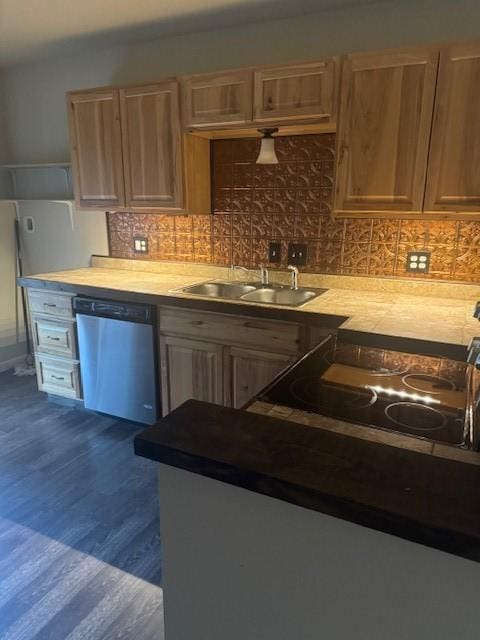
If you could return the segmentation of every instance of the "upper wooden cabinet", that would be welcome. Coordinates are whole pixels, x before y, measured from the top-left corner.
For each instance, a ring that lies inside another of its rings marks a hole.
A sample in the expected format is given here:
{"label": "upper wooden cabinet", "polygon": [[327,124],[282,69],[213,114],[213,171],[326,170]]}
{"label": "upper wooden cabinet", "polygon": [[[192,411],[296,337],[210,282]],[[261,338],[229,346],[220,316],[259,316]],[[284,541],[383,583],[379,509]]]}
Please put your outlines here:
{"label": "upper wooden cabinet", "polygon": [[69,118],[76,204],[81,208],[118,209],[206,213],[211,211],[210,186],[210,153],[208,140],[194,139],[181,131],[178,83],[174,79],[155,84],[106,90],[102,89],[68,94]]}
{"label": "upper wooden cabinet", "polygon": [[70,93],[68,97],[68,113],[70,130],[72,162],[75,186],[75,196],[77,205],[82,208],[88,206],[102,208],[119,207],[125,204],[119,98],[117,90],[101,90],[93,92]]}
{"label": "upper wooden cabinet", "polygon": [[480,164],[480,44],[454,45],[441,51],[434,119],[429,162],[425,206],[425,211],[480,211],[480,172],[478,168]]}
{"label": "upper wooden cabinet", "polygon": [[126,207],[151,207],[179,209],[183,206],[182,161],[182,137],[180,125],[178,85],[174,81],[147,86],[121,89],[120,94],[125,182],[125,191]]}
{"label": "upper wooden cabinet", "polygon": [[429,48],[415,50],[353,55],[344,58],[337,139],[337,158],[336,189],[334,209],[336,214],[348,215],[366,212],[379,215],[418,214],[423,210],[427,163],[438,59],[438,52]]}
{"label": "upper wooden cabinet", "polygon": [[335,58],[323,61],[304,64],[259,69],[254,72],[254,121],[259,122],[275,122],[308,119],[320,119],[327,121],[334,122],[336,118],[336,72],[337,62]]}
{"label": "upper wooden cabinet", "polygon": [[220,126],[225,125],[240,125],[252,121],[252,90],[253,78],[251,70],[241,70],[229,72],[189,76],[183,78],[183,89],[184,123],[187,128]]}

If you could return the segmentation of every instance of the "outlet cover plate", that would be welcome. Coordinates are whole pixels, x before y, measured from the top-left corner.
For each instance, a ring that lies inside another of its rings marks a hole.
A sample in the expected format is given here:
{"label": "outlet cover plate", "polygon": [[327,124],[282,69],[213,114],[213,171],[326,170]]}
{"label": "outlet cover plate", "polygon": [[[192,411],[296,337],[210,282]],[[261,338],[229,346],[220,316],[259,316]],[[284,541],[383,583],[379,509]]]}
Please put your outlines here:
{"label": "outlet cover plate", "polygon": [[136,253],[147,254],[148,252],[148,238],[144,237],[136,236],[133,239],[133,244],[134,252]]}
{"label": "outlet cover plate", "polygon": [[406,272],[424,274],[429,273],[431,252],[429,251],[412,251],[407,253],[406,268]]}
{"label": "outlet cover plate", "polygon": [[302,266],[306,265],[307,257],[307,245],[298,243],[289,243],[288,248],[288,264],[296,266]]}

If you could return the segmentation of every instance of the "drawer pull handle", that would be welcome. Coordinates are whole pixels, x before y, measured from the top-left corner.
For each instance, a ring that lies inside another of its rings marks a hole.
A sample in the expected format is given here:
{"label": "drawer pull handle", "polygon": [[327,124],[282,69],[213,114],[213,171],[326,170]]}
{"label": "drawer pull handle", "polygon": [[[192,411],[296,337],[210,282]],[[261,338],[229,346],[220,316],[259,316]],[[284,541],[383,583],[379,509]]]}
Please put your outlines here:
{"label": "drawer pull handle", "polygon": [[47,339],[54,341],[60,341],[60,338],[59,337],[47,336],[46,335]]}
{"label": "drawer pull handle", "polygon": [[57,306],[56,304],[52,303],[44,303],[42,304],[46,307],[56,308]]}
{"label": "drawer pull handle", "polygon": [[65,379],[64,377],[56,376],[52,374],[51,377],[56,380],[64,381]]}
{"label": "drawer pull handle", "polygon": [[204,322],[200,320],[195,320],[197,321],[192,321],[191,324],[196,326],[200,326],[204,324]]}

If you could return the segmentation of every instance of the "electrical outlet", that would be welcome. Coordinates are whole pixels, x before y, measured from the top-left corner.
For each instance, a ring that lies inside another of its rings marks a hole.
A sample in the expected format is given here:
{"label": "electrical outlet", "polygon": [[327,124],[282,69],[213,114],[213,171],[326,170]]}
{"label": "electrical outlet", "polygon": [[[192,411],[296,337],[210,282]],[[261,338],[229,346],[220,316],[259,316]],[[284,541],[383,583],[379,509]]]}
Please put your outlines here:
{"label": "electrical outlet", "polygon": [[288,264],[299,266],[306,265],[307,255],[307,245],[305,244],[290,243],[288,246]]}
{"label": "electrical outlet", "polygon": [[269,242],[268,261],[271,263],[281,263],[281,242]]}
{"label": "electrical outlet", "polygon": [[145,237],[138,237],[138,236],[133,238],[134,248],[134,252],[137,253],[147,254],[148,252],[148,239]]}
{"label": "electrical outlet", "polygon": [[407,253],[406,267],[406,271],[408,272],[425,273],[429,272],[431,252],[427,251],[413,251]]}

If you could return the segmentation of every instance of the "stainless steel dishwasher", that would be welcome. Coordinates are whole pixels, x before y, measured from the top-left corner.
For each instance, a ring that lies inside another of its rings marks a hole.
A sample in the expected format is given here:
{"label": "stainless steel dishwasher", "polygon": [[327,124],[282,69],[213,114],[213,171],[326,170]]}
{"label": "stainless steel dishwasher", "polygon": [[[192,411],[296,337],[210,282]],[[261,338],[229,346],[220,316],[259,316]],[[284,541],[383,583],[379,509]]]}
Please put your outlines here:
{"label": "stainless steel dishwasher", "polygon": [[155,335],[155,308],[147,305],[126,303],[82,297],[76,297],[73,301],[73,307],[76,314],[82,383],[85,407],[103,413],[146,424],[152,424],[156,421],[158,412]]}

